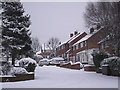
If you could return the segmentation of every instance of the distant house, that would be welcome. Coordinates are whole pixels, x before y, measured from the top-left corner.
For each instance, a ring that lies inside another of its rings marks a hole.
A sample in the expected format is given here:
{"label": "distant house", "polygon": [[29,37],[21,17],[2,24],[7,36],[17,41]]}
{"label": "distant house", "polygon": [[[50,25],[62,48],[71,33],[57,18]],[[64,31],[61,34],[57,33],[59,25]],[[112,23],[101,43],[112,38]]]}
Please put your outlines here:
{"label": "distant house", "polygon": [[42,45],[41,49],[38,53],[37,51],[37,55],[39,55],[43,57],[44,58],[50,58],[51,52],[52,51],[48,48],[47,48],[45,44],[43,45]]}

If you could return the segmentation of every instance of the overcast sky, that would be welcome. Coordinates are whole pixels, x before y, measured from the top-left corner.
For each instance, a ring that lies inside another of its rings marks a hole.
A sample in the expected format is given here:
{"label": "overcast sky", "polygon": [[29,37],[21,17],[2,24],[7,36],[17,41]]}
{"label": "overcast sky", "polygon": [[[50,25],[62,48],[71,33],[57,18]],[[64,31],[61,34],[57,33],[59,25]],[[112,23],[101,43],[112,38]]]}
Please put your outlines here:
{"label": "overcast sky", "polygon": [[30,27],[30,29],[32,32],[32,37],[38,37],[40,41],[41,44],[46,43],[51,37],[55,37],[59,38],[60,41],[63,42],[68,39],[69,39],[70,33],[75,31],[76,30],[80,32],[85,31],[86,29],[83,14],[84,16],[85,10],[85,6],[86,8],[87,3],[83,2],[75,2],[77,3],[69,2],[56,2],[58,3],[52,2],[44,2],[46,3],[40,2],[25,2],[23,3],[26,13],[29,13],[27,14],[31,15],[31,19],[30,19],[32,23]]}

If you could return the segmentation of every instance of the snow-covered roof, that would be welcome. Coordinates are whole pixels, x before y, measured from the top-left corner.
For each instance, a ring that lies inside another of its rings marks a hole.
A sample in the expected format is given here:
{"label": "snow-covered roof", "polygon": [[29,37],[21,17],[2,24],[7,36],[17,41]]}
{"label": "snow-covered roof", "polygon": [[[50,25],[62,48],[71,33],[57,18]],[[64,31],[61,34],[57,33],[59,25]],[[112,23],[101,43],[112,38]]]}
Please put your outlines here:
{"label": "snow-covered roof", "polygon": [[78,37],[85,32],[80,32],[82,33],[79,33],[71,38],[68,42],[69,43]]}
{"label": "snow-covered roof", "polygon": [[79,33],[73,36],[59,45],[56,47],[59,47],[64,44],[67,43],[69,43],[75,39],[79,36],[85,32],[80,32],[82,33]]}
{"label": "snow-covered roof", "polygon": [[110,36],[111,35],[107,35],[105,38],[98,42],[98,44],[105,42],[107,40],[109,40]]}
{"label": "snow-covered roof", "polygon": [[49,59],[45,58],[44,58],[39,61],[51,61]]}
{"label": "snow-covered roof", "polygon": [[98,30],[96,30],[92,33],[87,35],[80,40],[71,46],[74,46],[82,42],[87,40],[95,34],[102,28],[104,27],[102,27]]}

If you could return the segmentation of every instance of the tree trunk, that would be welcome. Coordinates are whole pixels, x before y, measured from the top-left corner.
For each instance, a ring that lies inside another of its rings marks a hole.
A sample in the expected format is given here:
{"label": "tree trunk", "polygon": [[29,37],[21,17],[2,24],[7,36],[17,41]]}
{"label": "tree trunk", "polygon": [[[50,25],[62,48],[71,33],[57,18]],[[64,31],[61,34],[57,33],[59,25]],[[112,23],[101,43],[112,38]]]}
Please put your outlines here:
{"label": "tree trunk", "polygon": [[12,56],[12,63],[13,67],[15,63],[15,58],[16,57]]}

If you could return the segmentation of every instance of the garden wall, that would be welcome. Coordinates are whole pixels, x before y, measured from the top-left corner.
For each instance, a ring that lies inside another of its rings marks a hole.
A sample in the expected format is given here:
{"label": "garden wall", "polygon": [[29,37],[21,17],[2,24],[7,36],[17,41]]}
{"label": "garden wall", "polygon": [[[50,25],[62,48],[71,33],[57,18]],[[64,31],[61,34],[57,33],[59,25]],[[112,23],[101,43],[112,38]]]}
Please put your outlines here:
{"label": "garden wall", "polygon": [[12,82],[21,81],[30,80],[34,80],[34,74],[16,74],[15,77],[2,77],[0,81],[1,82]]}
{"label": "garden wall", "polygon": [[69,63],[70,64],[60,65],[60,67],[72,69],[80,70],[80,64],[76,64],[72,65]]}

